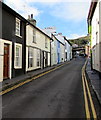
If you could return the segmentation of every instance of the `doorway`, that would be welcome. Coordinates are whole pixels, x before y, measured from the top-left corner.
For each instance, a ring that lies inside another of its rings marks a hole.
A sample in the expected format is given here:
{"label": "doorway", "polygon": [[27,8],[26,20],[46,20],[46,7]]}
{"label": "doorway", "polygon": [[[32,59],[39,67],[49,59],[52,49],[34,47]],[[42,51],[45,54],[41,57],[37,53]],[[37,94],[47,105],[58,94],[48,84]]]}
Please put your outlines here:
{"label": "doorway", "polygon": [[4,80],[5,79],[9,78],[9,45],[8,44],[4,44],[4,63],[3,76]]}

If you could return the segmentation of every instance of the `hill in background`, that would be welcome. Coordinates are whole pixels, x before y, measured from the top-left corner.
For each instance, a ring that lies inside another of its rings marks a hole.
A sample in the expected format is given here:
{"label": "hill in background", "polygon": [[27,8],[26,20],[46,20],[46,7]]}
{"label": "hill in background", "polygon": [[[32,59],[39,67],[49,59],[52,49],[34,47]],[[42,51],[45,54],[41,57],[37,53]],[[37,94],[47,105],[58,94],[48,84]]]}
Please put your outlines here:
{"label": "hill in background", "polygon": [[75,44],[77,44],[79,48],[80,47],[83,47],[89,43],[90,41],[90,40],[89,36],[83,36],[85,37],[81,37],[76,39],[68,39],[72,45]]}

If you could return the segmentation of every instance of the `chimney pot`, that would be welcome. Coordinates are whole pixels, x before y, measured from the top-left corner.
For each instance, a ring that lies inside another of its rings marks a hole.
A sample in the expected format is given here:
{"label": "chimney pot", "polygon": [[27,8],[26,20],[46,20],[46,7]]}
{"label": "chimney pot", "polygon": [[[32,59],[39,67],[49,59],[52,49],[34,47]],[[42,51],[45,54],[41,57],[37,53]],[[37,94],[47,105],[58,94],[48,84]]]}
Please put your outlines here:
{"label": "chimney pot", "polygon": [[33,19],[33,14],[31,14],[31,19]]}
{"label": "chimney pot", "polygon": [[28,19],[30,19],[30,15],[28,15]]}

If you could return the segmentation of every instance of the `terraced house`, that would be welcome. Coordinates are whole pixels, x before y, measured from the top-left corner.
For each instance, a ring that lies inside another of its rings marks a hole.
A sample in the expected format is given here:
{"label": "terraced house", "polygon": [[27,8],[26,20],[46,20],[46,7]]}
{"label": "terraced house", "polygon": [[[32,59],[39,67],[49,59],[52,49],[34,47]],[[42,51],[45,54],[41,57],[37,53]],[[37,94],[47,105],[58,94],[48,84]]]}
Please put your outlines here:
{"label": "terraced house", "polygon": [[46,27],[48,28],[44,28],[43,30],[47,35],[51,37],[51,66],[54,65],[56,65],[58,63],[57,59],[58,61],[57,48],[57,43],[58,39],[55,37],[56,29],[55,27]]}
{"label": "terraced house", "polygon": [[58,63],[57,58],[58,57],[57,54],[57,43],[58,39],[56,38],[54,34],[52,34],[51,49],[51,65],[56,65]]}
{"label": "terraced house", "polygon": [[10,79],[23,74],[25,73],[26,55],[26,21],[27,23],[26,19],[25,19],[9,7],[3,3],[0,2],[2,5],[1,10],[2,8],[2,35],[0,39],[0,81],[2,81],[6,79]]}
{"label": "terraced house", "polygon": [[57,44],[57,53],[58,59],[58,63],[64,62],[65,60],[65,41],[63,35],[62,37],[62,33],[59,33],[54,36],[58,39]]}
{"label": "terraced house", "polygon": [[92,1],[91,3],[89,12],[87,22],[88,20],[88,29],[89,27],[88,31],[90,35],[91,33],[91,43],[92,57],[92,69],[93,69],[99,72],[99,73],[101,77],[101,1],[99,0],[95,0],[97,1]]}
{"label": "terraced house", "polygon": [[[2,17],[2,27],[0,26],[2,29],[0,35],[0,80],[1,81],[8,79],[11,79],[22,75],[27,73],[28,72],[33,71],[37,69],[43,69],[49,66],[58,64],[67,60],[67,59],[70,60],[70,57],[66,54],[64,53],[67,52],[70,56],[70,52],[73,50],[68,49],[67,46],[65,47],[65,38],[63,37],[61,33],[56,34],[56,30],[53,27],[51,28],[50,27],[45,30],[48,30],[48,35],[46,31],[42,30],[36,26],[36,21],[37,20],[33,19],[33,14],[29,15],[27,20],[15,11],[5,4],[1,2],[0,1],[0,5],[2,5],[2,7],[0,7],[0,13]],[[67,50],[66,52],[65,49],[66,48]],[[67,43],[66,46],[68,43],[67,41]],[[64,56],[67,55],[66,57]],[[1,21],[1,17],[0,19]]]}
{"label": "terraced house", "polygon": [[72,44],[68,41],[66,37],[64,37],[65,43],[65,61],[70,61],[72,58]]}
{"label": "terraced house", "polygon": [[26,27],[26,71],[31,71],[37,69],[44,68],[50,66],[50,40],[51,38],[40,29],[37,27],[36,26],[36,22],[33,18],[33,17],[32,13],[30,17],[30,14],[28,20],[29,22]]}

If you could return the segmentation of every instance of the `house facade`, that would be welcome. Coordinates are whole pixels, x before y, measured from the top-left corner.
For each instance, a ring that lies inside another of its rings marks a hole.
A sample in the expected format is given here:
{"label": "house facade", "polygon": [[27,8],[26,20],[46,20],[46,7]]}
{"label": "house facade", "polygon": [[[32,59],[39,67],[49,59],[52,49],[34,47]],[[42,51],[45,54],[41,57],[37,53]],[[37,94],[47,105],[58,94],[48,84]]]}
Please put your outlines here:
{"label": "house facade", "polygon": [[89,12],[87,22],[88,20],[88,31],[91,26],[91,33],[90,31],[91,37],[91,43],[92,57],[91,55],[92,59],[92,68],[100,73],[101,76],[101,1],[99,0],[95,1],[97,2],[93,2],[92,0]]}
{"label": "house facade", "polygon": [[56,37],[58,41],[57,42],[57,53],[58,59],[58,63],[64,62],[65,60],[65,41],[63,35],[62,37],[62,33],[57,33],[59,34],[55,34],[55,38]]}
{"label": "house facade", "polygon": [[51,65],[54,65],[58,63],[57,58],[57,41],[56,37],[52,34],[51,49]]}
{"label": "house facade", "polygon": [[65,41],[65,61],[70,61],[72,58],[72,46],[70,42],[68,41],[66,37],[64,37]]}
{"label": "house facade", "polygon": [[25,73],[26,55],[26,20],[21,16],[6,5],[3,2],[2,5],[2,37],[0,39],[0,70],[1,68],[0,77],[0,81],[2,81],[6,79],[10,79],[23,74]]}
{"label": "house facade", "polygon": [[[48,27],[42,30],[44,31],[51,37],[53,38],[51,39],[55,39],[51,42],[51,62],[56,61],[57,58],[57,62],[52,63],[52,65],[58,63],[58,64],[65,61],[65,43],[64,36],[62,36],[62,33],[58,33],[58,35],[56,32],[56,28],[54,27]],[[57,54],[55,56],[55,58],[53,54]],[[53,34],[54,37],[52,37]]]}
{"label": "house facade", "polygon": [[56,35],[56,28],[54,27],[48,27],[42,30],[44,31],[44,32],[51,37],[51,66],[61,62],[60,60],[61,58],[60,59],[61,55],[60,44],[60,41],[56,38],[55,33]]}
{"label": "house facade", "polygon": [[47,35],[41,30],[37,27],[36,26],[33,22],[32,24],[32,19],[35,22],[33,19],[33,17],[30,17],[31,22],[29,22],[29,23],[26,27],[26,71],[31,71],[36,69],[43,68],[50,66],[50,37]]}

